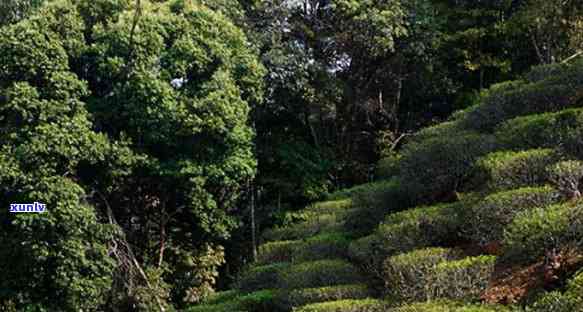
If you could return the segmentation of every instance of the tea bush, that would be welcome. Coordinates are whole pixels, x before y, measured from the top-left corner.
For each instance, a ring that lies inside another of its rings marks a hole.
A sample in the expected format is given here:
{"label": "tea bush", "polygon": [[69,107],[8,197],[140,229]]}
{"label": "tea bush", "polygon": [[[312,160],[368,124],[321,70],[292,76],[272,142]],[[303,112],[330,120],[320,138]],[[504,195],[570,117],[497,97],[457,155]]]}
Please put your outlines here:
{"label": "tea bush", "polygon": [[514,150],[520,150],[532,148],[554,148],[559,147],[569,154],[577,157],[583,155],[583,142],[581,142],[581,136],[583,133],[583,109],[569,109],[556,113],[548,113],[526,116],[513,119],[504,123],[497,129],[496,134],[497,139],[501,147]]}
{"label": "tea bush", "polygon": [[461,224],[458,218],[458,213],[460,213],[462,208],[463,203],[453,203],[451,204],[441,204],[425,207],[420,207],[393,214],[388,215],[385,220],[377,229],[376,234],[379,238],[382,250],[388,255],[412,250],[421,247],[426,247],[456,241],[459,233]]}
{"label": "tea bush", "polygon": [[404,147],[401,171],[403,186],[410,196],[418,203],[427,203],[435,200],[450,199],[456,191],[460,191],[464,181],[468,179],[474,167],[475,160],[495,149],[495,139],[491,136],[467,132],[461,132],[454,135],[432,138],[422,142],[409,144]]}
{"label": "tea bush", "polygon": [[549,180],[568,198],[577,198],[581,196],[580,184],[583,179],[583,162],[571,160],[573,161],[563,161],[555,164],[548,169]]}
{"label": "tea bush", "polygon": [[286,294],[286,302],[289,307],[296,307],[314,303],[329,301],[335,301],[349,299],[366,299],[371,295],[367,286],[363,284],[347,284],[349,285],[330,286],[326,287],[302,289],[292,290],[290,293]]}
{"label": "tea bush", "polygon": [[363,299],[361,300],[344,300],[320,303],[318,303],[307,305],[296,310],[293,312],[336,312],[340,311],[345,312],[383,312],[387,311],[388,304],[380,300],[374,299]]}
{"label": "tea bush", "polygon": [[356,283],[362,280],[361,275],[355,267],[347,261],[341,260],[318,260],[320,261],[306,262],[293,265],[282,271],[279,286],[283,289],[287,289],[312,288]]}
{"label": "tea bush", "polygon": [[435,278],[434,276],[435,285],[433,285],[435,298],[463,299],[470,300],[478,299],[481,294],[487,287],[495,267],[496,257],[492,256],[479,256],[477,257],[469,257],[461,260],[444,262],[438,264],[435,270]]}
{"label": "tea bush", "polygon": [[353,195],[353,205],[354,209],[347,214],[344,225],[344,229],[356,236],[363,236],[371,233],[382,220],[386,214],[403,210],[409,206],[409,199],[403,189],[399,180],[394,179],[381,184],[375,184],[374,187],[369,187],[366,191],[358,192]]}
{"label": "tea bush", "polygon": [[275,262],[291,262],[294,252],[298,248],[296,248],[300,241],[295,240],[293,241],[282,241],[268,242],[262,245],[258,248],[257,261],[258,264],[267,264]]}
{"label": "tea bush", "polygon": [[504,151],[492,153],[478,160],[476,165],[477,177],[481,182],[487,182],[490,189],[497,190],[502,190],[513,189],[525,186],[534,186],[544,184],[548,179],[546,167],[557,161],[558,157],[557,153],[550,149],[535,149],[527,151],[511,152]]}
{"label": "tea bush", "polygon": [[435,268],[442,262],[458,258],[459,254],[455,250],[440,248],[428,248],[426,249],[421,249],[387,258],[384,263],[384,278],[386,290],[390,297],[396,300],[409,301],[416,301],[429,300],[434,297],[434,288]]}
{"label": "tea bush", "polygon": [[[532,82],[526,81],[507,82],[496,86],[487,91],[480,105],[468,115],[462,124],[468,128],[483,131],[491,130],[498,124],[504,121],[515,117],[538,113],[553,112],[581,105],[581,95],[578,91],[583,87],[583,74],[581,61],[561,67],[549,73],[546,78]],[[537,76],[536,72],[531,78]]]}
{"label": "tea bush", "polygon": [[511,308],[499,305],[495,306],[471,304],[467,304],[462,302],[446,300],[440,300],[436,301],[432,301],[420,303],[415,303],[406,305],[390,310],[392,312],[508,312],[513,311]]}
{"label": "tea bush", "polygon": [[262,289],[269,289],[276,288],[280,284],[282,272],[289,267],[289,263],[274,263],[269,265],[255,266],[243,271],[239,277],[235,285],[236,288],[243,292],[250,292]]}
{"label": "tea bush", "polygon": [[558,291],[554,291],[545,294],[539,299],[531,306],[526,309],[527,312],[566,312],[583,311],[583,300],[579,297],[575,296],[571,294],[565,294]]}
{"label": "tea bush", "polygon": [[295,240],[310,237],[319,233],[330,232],[337,232],[342,229],[342,218],[334,214],[324,214],[320,215],[314,214],[309,214],[309,220],[289,226],[269,229],[263,233],[263,241],[274,241]]}
{"label": "tea bush", "polygon": [[550,186],[544,186],[542,187],[527,187],[509,191],[505,191],[489,195],[482,200],[471,206],[466,218],[467,223],[464,227],[464,235],[473,241],[482,245],[497,241],[502,241],[505,227],[510,224],[516,215],[523,211],[534,208],[547,206],[559,202],[562,198],[559,192]]}
{"label": "tea bush", "polygon": [[553,205],[548,207],[532,209],[519,214],[507,228],[504,235],[505,255],[508,259],[523,260],[534,260],[546,254],[546,252],[554,249],[559,250],[564,247],[580,246],[583,235],[583,206],[579,203],[575,205],[568,203]]}

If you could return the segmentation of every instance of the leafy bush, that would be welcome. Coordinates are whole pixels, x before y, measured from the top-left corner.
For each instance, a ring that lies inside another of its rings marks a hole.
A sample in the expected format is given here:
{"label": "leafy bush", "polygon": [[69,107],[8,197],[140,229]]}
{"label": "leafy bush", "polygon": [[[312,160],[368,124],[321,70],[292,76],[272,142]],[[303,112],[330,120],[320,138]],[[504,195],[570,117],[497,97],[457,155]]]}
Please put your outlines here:
{"label": "leafy bush", "polygon": [[223,291],[214,293],[203,299],[202,303],[208,305],[224,303],[224,302],[231,301],[241,294],[236,290],[229,290],[227,291]]}
{"label": "leafy bush", "polygon": [[393,178],[399,175],[400,171],[400,163],[402,156],[397,153],[390,155],[379,160],[376,167],[375,174],[377,179],[383,180]]}
{"label": "leafy bush", "polygon": [[214,303],[207,303],[203,305],[192,307],[185,311],[190,312],[246,312],[250,311],[259,312],[273,312],[276,305],[275,303],[275,299],[278,295],[276,291],[272,290],[262,290],[259,291],[233,298],[230,300]]}
{"label": "leafy bush", "polygon": [[382,280],[382,263],[386,257],[386,253],[382,249],[382,245],[380,237],[376,233],[353,241],[350,244],[348,250],[348,256],[352,261],[356,263],[366,272],[379,280]]}
{"label": "leafy bush", "polygon": [[347,284],[349,285],[330,286],[326,287],[302,289],[293,290],[287,294],[286,302],[289,307],[296,307],[308,304],[329,301],[333,301],[349,299],[364,299],[370,297],[370,292],[367,286],[363,284]]}
{"label": "leafy bush", "polygon": [[432,288],[435,286],[432,280],[436,268],[438,264],[458,257],[458,253],[454,250],[441,248],[428,248],[426,249],[420,249],[410,252],[390,257],[386,259],[383,266],[384,272],[384,279],[388,294],[396,300],[412,301],[417,300],[429,300],[433,297]]}
{"label": "leafy bush", "polygon": [[515,150],[519,149],[538,148],[553,148],[558,146],[571,155],[578,157],[583,156],[583,142],[581,136],[583,133],[583,109],[569,109],[556,113],[548,113],[521,117],[510,120],[502,124],[496,131],[496,136],[500,145],[505,148]]}
{"label": "leafy bush", "polygon": [[583,300],[579,297],[575,296],[571,294],[564,294],[558,291],[554,291],[546,294],[536,301],[532,306],[527,308],[527,312],[566,312],[583,311]]}
{"label": "leafy bush", "polygon": [[450,243],[457,240],[460,229],[460,223],[457,217],[464,203],[459,202],[450,204],[441,204],[425,207],[420,207],[388,215],[385,220],[378,228],[376,232],[382,244],[383,251],[388,255],[412,250],[420,247],[424,247],[446,243]]}
{"label": "leafy bush", "polygon": [[492,194],[477,203],[470,208],[466,218],[467,225],[464,228],[464,234],[473,241],[483,245],[497,241],[502,241],[505,227],[510,224],[516,215],[522,211],[534,208],[547,206],[556,203],[561,200],[561,196],[556,190],[549,186],[542,187],[529,187]]}
{"label": "leafy bush", "polygon": [[557,160],[558,156],[552,149],[534,149],[532,150],[517,152],[507,152],[505,151],[492,153],[478,160],[476,166],[477,176],[480,181],[487,181],[490,188],[497,190],[504,190],[517,188],[525,186],[533,186],[540,185],[548,180],[546,168]]}
{"label": "leafy bush", "polygon": [[545,255],[546,252],[554,249],[559,250],[563,247],[580,246],[583,235],[583,207],[579,202],[575,205],[568,203],[564,204],[558,204],[543,208],[536,208],[520,213],[507,228],[504,235],[505,254],[509,259],[524,260],[534,260],[541,256]]}
{"label": "leafy bush", "polygon": [[504,121],[515,117],[538,113],[558,111],[579,105],[581,101],[581,95],[578,91],[583,87],[583,72],[581,68],[582,64],[579,62],[575,64],[565,66],[553,72],[545,79],[532,82],[522,81],[508,82],[494,87],[487,91],[482,103],[466,117],[463,123],[467,128],[484,131],[492,129],[498,124]]}
{"label": "leafy bush", "polygon": [[307,305],[296,310],[293,311],[297,312],[336,312],[340,311],[345,312],[382,312],[387,311],[388,304],[380,300],[372,299],[364,299],[360,300],[344,300],[320,303],[318,303]]}
{"label": "leafy bush", "polygon": [[493,150],[495,146],[493,137],[466,132],[462,132],[446,137],[437,137],[418,143],[412,143],[404,146],[401,174],[404,189],[418,202],[431,202],[435,200],[448,199],[460,189],[463,183],[471,175],[475,160]]}
{"label": "leafy bush", "polygon": [[341,199],[321,202],[315,203],[306,210],[322,214],[331,213],[337,213],[337,212],[349,209],[352,207],[352,201],[351,198]]}
{"label": "leafy bush", "polygon": [[562,161],[548,168],[548,174],[551,181],[567,198],[577,198],[581,196],[580,185],[583,178],[583,162],[579,161]]}
{"label": "leafy bush", "polygon": [[257,261],[258,264],[267,264],[277,262],[291,262],[294,252],[297,248],[299,241],[295,240],[293,241],[282,241],[268,242],[262,245],[258,248]]}
{"label": "leafy bush", "polygon": [[390,257],[384,263],[386,287],[390,296],[398,300],[411,301],[431,300],[440,298],[459,299],[476,299],[487,286],[491,275],[493,271],[496,258],[492,256],[469,257],[461,260],[449,261],[460,256],[456,251],[450,249],[436,248],[430,248]]}
{"label": "leafy bush", "polygon": [[365,193],[370,192],[371,189],[382,189],[387,185],[393,183],[390,181],[380,181],[364,184],[358,185],[347,189],[343,189],[335,192],[327,196],[327,200],[332,201],[334,200],[349,199],[360,193]]}
{"label": "leafy bush", "polygon": [[325,233],[302,240],[269,242],[264,244],[259,247],[258,256],[258,263],[262,264],[266,264],[274,262],[300,262],[336,258],[345,254],[349,244],[348,238],[345,234],[337,233]]}
{"label": "leafy bush", "polygon": [[477,257],[469,257],[461,260],[445,262],[438,264],[435,271],[435,298],[466,299],[477,299],[480,295],[487,287],[491,276],[494,271],[496,257],[492,256],[479,256]]}
{"label": "leafy bush", "polygon": [[275,288],[279,285],[282,272],[289,267],[289,263],[276,263],[267,265],[251,267],[250,269],[244,270],[238,279],[235,285],[236,288],[243,292],[250,292],[262,289],[266,289]]}
{"label": "leafy bush", "polygon": [[335,214],[324,214],[320,215],[316,214],[309,214],[309,220],[289,226],[269,229],[263,233],[263,239],[266,241],[275,241],[294,240],[311,237],[312,236],[319,233],[330,232],[338,232],[342,227],[342,220]]}
{"label": "leafy bush", "polygon": [[432,301],[421,303],[415,303],[402,306],[389,311],[394,312],[502,312],[511,311],[509,307],[502,306],[473,305],[455,301],[443,300],[437,301]]}
{"label": "leafy bush", "polygon": [[388,215],[384,221],[373,234],[352,242],[349,247],[348,252],[350,257],[374,276],[381,277],[383,262],[389,256],[419,248],[440,245],[458,241],[461,230],[458,216],[465,201],[451,204],[442,204],[426,207],[420,207]]}
{"label": "leafy bush", "polygon": [[292,260],[294,262],[310,261],[336,258],[345,255],[350,241],[345,234],[337,233],[325,233],[310,238],[302,242],[296,246]]}
{"label": "leafy bush", "polygon": [[345,230],[357,236],[363,236],[369,234],[379,223],[384,215],[402,210],[409,206],[409,201],[398,180],[393,179],[385,183],[372,185],[366,189],[353,195],[353,205],[354,209],[350,211],[347,215],[344,227]]}
{"label": "leafy bush", "polygon": [[361,275],[355,267],[348,262],[341,260],[318,260],[320,261],[306,262],[290,266],[282,272],[279,286],[283,289],[311,288],[355,283],[362,280]]}

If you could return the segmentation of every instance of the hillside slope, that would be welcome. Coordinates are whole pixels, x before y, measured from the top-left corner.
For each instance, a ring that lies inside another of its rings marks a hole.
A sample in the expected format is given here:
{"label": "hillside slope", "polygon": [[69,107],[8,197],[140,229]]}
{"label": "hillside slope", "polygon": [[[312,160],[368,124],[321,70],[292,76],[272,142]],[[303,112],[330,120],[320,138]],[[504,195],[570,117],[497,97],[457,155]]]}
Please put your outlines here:
{"label": "hillside slope", "polygon": [[297,214],[302,221],[291,226],[273,229],[264,233],[258,261],[242,273],[233,290],[218,293],[199,306],[192,307],[187,311],[298,311],[302,312],[387,311],[403,312],[416,311],[583,311],[583,202],[580,198],[583,173],[583,61],[566,65],[554,65],[535,68],[521,80],[499,84],[484,92],[480,104],[455,114],[449,121],[423,130],[405,145],[399,156],[382,161],[379,168],[385,180],[333,194],[328,201],[316,203]]}

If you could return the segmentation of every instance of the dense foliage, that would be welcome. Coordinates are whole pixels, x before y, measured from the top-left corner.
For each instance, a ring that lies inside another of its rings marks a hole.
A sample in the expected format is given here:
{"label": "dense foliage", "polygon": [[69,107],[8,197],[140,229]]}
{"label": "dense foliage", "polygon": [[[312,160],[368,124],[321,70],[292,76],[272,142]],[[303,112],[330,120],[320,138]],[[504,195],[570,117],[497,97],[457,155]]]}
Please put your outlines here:
{"label": "dense foliage", "polygon": [[[581,1],[507,0],[491,1],[435,0],[0,0],[0,311],[230,311],[234,312],[345,311],[578,311],[583,309],[583,204],[583,6]],[[45,204],[43,213],[12,213],[8,208],[24,203]]]}

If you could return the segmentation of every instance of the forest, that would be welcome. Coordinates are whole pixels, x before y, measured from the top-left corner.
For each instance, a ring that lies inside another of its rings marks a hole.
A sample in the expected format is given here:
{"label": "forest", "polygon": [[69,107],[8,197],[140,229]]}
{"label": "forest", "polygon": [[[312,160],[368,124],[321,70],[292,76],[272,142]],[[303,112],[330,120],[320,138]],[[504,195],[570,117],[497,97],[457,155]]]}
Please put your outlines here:
{"label": "forest", "polygon": [[575,0],[0,0],[0,312],[128,312],[583,312],[583,1]]}

